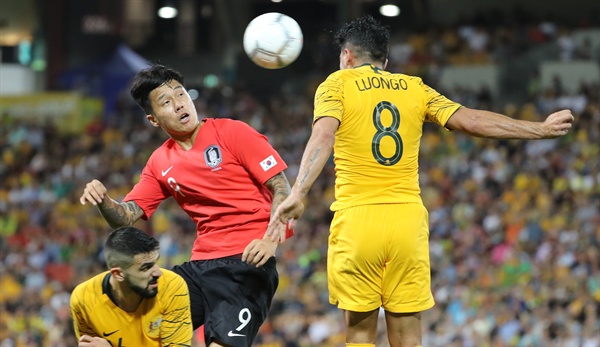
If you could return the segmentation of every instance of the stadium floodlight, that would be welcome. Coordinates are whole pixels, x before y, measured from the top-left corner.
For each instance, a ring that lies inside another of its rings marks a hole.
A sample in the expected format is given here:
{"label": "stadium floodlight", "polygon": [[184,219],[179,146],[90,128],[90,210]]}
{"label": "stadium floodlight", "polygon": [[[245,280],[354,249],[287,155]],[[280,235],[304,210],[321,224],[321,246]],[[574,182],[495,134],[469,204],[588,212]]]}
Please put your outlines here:
{"label": "stadium floodlight", "polygon": [[385,4],[387,5],[382,5],[379,9],[380,14],[387,17],[395,17],[399,15],[400,13],[400,9],[397,5],[389,4]]}
{"label": "stadium floodlight", "polygon": [[160,7],[158,11],[158,15],[160,18],[169,19],[176,17],[178,13],[177,9],[171,1],[167,1],[164,5],[164,6]]}

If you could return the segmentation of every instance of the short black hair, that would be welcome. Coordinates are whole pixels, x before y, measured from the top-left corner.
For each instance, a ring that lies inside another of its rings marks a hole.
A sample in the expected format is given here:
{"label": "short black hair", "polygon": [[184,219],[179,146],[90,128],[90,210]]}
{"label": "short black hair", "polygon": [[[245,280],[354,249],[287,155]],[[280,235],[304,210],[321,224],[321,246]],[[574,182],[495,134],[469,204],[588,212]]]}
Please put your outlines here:
{"label": "short black hair", "polygon": [[355,54],[366,60],[372,60],[378,62],[383,62],[387,59],[389,48],[390,32],[388,28],[382,25],[374,18],[370,15],[366,15],[347,23],[335,34],[334,39],[341,50],[349,45],[355,50]]}
{"label": "short black hair", "polygon": [[150,253],[159,250],[159,242],[153,237],[141,230],[131,226],[125,226],[114,230],[110,233],[105,243],[104,252],[105,259],[108,267],[120,267],[125,269],[129,267],[133,264],[133,258],[137,255]]}
{"label": "short black hair", "polygon": [[183,75],[177,71],[159,64],[155,64],[148,68],[140,70],[134,77],[131,84],[130,93],[133,98],[139,106],[143,109],[146,114],[150,114],[153,112],[151,102],[148,95],[155,89],[164,84],[174,80],[185,86]]}

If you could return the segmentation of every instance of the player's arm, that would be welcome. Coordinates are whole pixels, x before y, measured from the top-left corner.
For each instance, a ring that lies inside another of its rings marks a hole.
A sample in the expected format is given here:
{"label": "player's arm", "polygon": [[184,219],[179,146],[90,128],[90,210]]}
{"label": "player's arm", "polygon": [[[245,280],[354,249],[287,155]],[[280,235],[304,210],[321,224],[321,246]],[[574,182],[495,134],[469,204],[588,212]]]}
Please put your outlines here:
{"label": "player's arm", "polygon": [[117,202],[108,195],[106,187],[97,179],[87,183],[80,200],[81,204],[85,204],[88,202],[97,207],[103,217],[112,228],[117,228],[123,226],[132,225],[144,215],[144,211],[133,201],[121,202]]}
{"label": "player's arm", "polygon": [[315,121],[312,132],[303,154],[297,178],[292,188],[290,195],[298,196],[300,199],[304,198],[322,171],[332,152],[335,139],[335,135],[340,123],[336,118],[330,117],[321,117]]}
{"label": "player's arm", "polygon": [[271,210],[271,217],[274,213],[274,212],[284,199],[289,196],[291,191],[291,187],[289,182],[284,172],[280,172],[265,182],[265,185],[269,190],[273,196]]}
{"label": "player's arm", "polygon": [[461,131],[473,136],[498,139],[540,139],[555,138],[566,134],[571,127],[574,119],[570,110],[562,110],[549,115],[544,122],[536,122],[514,119],[501,114],[488,111],[461,107],[451,116],[445,125],[448,129]]}
{"label": "player's arm", "polygon": [[71,315],[73,322],[74,333],[78,340],[84,335],[86,334],[86,331],[91,331],[91,329],[84,324],[80,314],[78,310],[74,308],[72,303],[71,306]]}
{"label": "player's arm", "polygon": [[112,199],[107,197],[103,202],[98,204],[97,206],[100,212],[109,225],[113,228],[119,228],[117,227],[132,225],[144,215],[143,210],[133,201],[122,202],[120,203]]}
{"label": "player's arm", "polygon": [[163,319],[160,326],[161,332],[160,334],[161,338],[162,346],[181,347],[188,347],[192,345],[193,329],[191,317],[190,300],[188,287],[184,279],[177,274],[168,283],[163,297],[168,300],[163,311]]}
{"label": "player's arm", "polygon": [[79,340],[78,347],[112,347],[112,345],[108,340],[98,337],[94,337],[86,335],[83,335]]}
{"label": "player's arm", "polygon": [[89,335],[94,336],[96,335],[94,331],[90,325],[89,325],[83,312],[85,311],[84,304],[80,300],[80,291],[76,289],[73,292],[70,299],[70,311],[73,322],[74,332],[78,340],[83,336]]}
{"label": "player's arm", "polygon": [[340,124],[339,120],[334,117],[324,116],[315,121],[311,135],[304,151],[300,166],[298,175],[289,195],[277,208],[272,216],[265,236],[274,241],[285,242],[287,231],[287,226],[293,228],[294,222],[303,214],[304,210],[303,200],[323,169],[332,152],[335,139],[335,134]]}
{"label": "player's arm", "polygon": [[[242,260],[258,267],[264,265],[271,257],[275,255],[278,243],[271,239],[272,238],[266,232],[262,239],[255,239],[246,247],[242,255]],[[271,217],[273,217],[274,212],[281,203],[289,196],[291,189],[290,185],[284,173],[280,172],[265,182],[265,186],[269,189],[273,196],[271,211]],[[286,238],[291,237],[293,231],[287,230]]]}

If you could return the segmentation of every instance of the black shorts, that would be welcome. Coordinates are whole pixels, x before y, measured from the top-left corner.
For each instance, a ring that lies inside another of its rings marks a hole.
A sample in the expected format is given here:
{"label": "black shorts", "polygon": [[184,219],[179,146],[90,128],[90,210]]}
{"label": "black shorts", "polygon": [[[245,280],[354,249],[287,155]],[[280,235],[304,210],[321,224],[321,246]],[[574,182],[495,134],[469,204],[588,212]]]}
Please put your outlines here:
{"label": "black shorts", "polygon": [[279,280],[274,257],[270,258],[264,266],[258,268],[242,261],[241,255],[211,260],[200,260],[187,262],[174,267],[173,271],[183,277],[188,285],[191,302],[191,311],[194,330],[203,325],[206,344],[215,341],[232,346],[251,346],[254,339],[260,327],[267,317]]}

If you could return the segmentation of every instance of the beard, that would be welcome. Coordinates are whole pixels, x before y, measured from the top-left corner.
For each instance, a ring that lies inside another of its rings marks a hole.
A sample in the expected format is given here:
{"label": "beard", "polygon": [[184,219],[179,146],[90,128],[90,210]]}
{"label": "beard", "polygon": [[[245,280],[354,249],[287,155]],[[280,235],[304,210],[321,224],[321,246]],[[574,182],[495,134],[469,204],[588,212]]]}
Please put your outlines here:
{"label": "beard", "polygon": [[150,281],[146,287],[139,286],[130,282],[129,278],[125,277],[125,281],[130,289],[134,292],[141,296],[142,298],[149,299],[153,298],[157,295],[158,291],[158,287],[154,288],[150,288],[149,285],[157,283],[157,278],[155,278],[151,281]]}

